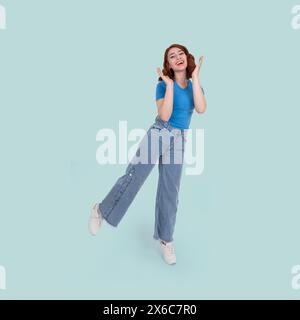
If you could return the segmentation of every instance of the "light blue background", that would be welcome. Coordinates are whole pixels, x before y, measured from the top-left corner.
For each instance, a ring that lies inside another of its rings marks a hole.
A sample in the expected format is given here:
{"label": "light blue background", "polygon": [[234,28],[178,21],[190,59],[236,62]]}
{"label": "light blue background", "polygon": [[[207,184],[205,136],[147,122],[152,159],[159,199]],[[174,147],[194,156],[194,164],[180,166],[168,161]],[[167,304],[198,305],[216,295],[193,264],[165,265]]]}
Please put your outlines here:
{"label": "light blue background", "polygon": [[[0,224],[0,264],[7,269],[7,290],[0,290],[0,299],[153,299],[211,299],[229,299],[300,298],[300,292],[291,288],[291,267],[300,263],[299,202],[299,116],[299,78],[300,32],[291,28],[291,8],[297,1],[177,1],[41,1],[37,0],[15,1],[0,0],[7,10],[7,30],[0,30],[1,181]],[[106,224],[95,238],[87,233],[87,221],[91,205],[97,200],[101,200],[124,170],[126,165],[98,165],[94,157],[99,144],[94,137],[100,128],[113,128],[117,132],[119,121],[127,119],[129,128],[148,128],[157,113],[154,98],[157,76],[155,68],[162,65],[164,51],[171,43],[182,43],[197,57],[205,55],[200,77],[209,103],[205,115],[193,114],[191,129],[203,128],[205,133],[205,169],[201,176],[183,175],[177,221],[174,237],[178,263],[169,267],[161,259],[157,244],[153,239],[154,209],[158,170],[154,169],[116,230]]]}

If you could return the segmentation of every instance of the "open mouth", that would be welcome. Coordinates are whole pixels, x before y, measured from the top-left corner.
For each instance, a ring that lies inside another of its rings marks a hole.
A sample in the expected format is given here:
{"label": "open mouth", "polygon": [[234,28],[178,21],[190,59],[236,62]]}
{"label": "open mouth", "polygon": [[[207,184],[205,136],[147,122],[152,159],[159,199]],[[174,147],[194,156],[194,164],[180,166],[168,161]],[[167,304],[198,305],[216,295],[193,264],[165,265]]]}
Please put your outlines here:
{"label": "open mouth", "polygon": [[183,61],[178,61],[180,62],[176,63],[176,65],[180,65],[183,64]]}

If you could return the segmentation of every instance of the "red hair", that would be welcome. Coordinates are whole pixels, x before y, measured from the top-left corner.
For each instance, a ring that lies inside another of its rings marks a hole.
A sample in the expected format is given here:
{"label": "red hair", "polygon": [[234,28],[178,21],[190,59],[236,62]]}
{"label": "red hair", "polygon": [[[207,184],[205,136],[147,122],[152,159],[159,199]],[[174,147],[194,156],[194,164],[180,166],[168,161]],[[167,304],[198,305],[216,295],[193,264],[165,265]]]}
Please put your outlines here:
{"label": "red hair", "polygon": [[[173,80],[174,80],[174,74],[175,76],[173,69],[170,69],[168,61],[168,53],[171,48],[175,47],[180,49],[183,50],[187,57],[187,61],[186,76],[187,79],[191,78],[192,73],[196,66],[194,57],[188,50],[185,46],[178,44],[172,44],[165,50],[164,57],[163,68],[162,73],[167,76]],[[162,80],[161,76],[157,79],[162,82]]]}

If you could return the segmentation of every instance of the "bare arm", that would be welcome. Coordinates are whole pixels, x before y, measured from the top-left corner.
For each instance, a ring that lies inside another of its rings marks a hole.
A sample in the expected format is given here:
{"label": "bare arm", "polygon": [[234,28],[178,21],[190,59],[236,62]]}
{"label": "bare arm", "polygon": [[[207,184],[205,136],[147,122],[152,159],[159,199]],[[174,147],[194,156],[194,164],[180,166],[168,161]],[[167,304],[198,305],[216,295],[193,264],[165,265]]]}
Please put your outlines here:
{"label": "bare arm", "polygon": [[193,91],[194,105],[196,112],[201,113],[205,112],[206,108],[207,105],[206,100],[202,91],[199,78],[199,74],[203,59],[203,55],[199,58],[199,62],[196,66],[192,74]]}
{"label": "bare arm", "polygon": [[158,113],[160,117],[163,121],[168,121],[171,116],[173,109],[173,84],[169,84],[166,86],[166,90],[165,97],[156,101],[157,106],[158,110]]}
{"label": "bare arm", "polygon": [[166,84],[166,90],[164,98],[160,99],[156,101],[158,112],[159,117],[164,121],[168,121],[171,116],[173,109],[173,90],[174,84],[172,79],[171,79],[167,76],[163,75],[160,69],[161,68],[157,68],[157,71],[159,75],[163,80]]}
{"label": "bare arm", "polygon": [[207,103],[202,91],[199,79],[195,77],[195,78],[192,79],[193,91],[194,104],[196,112],[199,113],[203,113],[205,112]]}

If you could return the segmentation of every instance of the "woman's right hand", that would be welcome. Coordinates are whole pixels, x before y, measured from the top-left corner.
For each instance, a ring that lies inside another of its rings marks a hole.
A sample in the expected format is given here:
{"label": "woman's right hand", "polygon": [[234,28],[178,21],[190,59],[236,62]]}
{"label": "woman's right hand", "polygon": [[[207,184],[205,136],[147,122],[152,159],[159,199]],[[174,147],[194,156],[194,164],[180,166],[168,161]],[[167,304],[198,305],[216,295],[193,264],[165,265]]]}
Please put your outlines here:
{"label": "woman's right hand", "polygon": [[170,78],[169,77],[169,76],[164,75],[159,67],[156,68],[158,74],[162,79],[165,83],[167,85],[173,84],[173,80]]}

